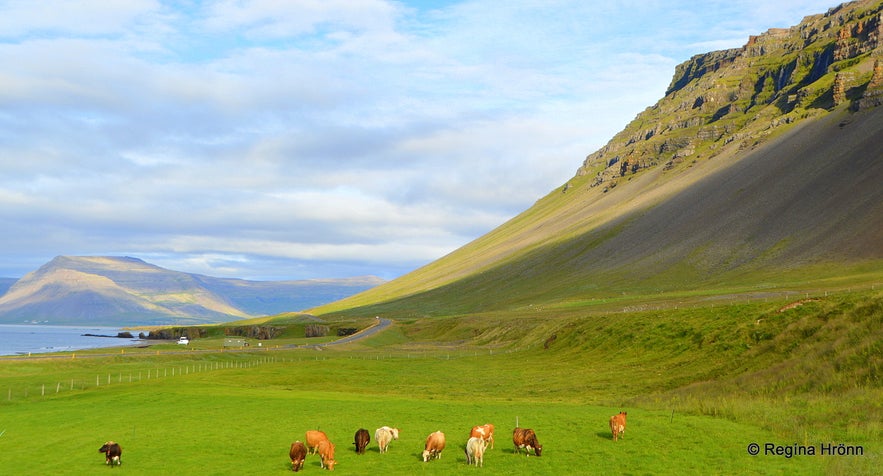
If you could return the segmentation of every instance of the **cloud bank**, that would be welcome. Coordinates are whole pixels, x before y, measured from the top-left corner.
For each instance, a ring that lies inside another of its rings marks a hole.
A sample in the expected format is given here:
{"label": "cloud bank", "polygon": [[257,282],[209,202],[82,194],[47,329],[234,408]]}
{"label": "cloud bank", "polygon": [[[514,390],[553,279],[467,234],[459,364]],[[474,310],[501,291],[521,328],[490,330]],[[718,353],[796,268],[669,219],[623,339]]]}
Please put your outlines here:
{"label": "cloud bank", "polygon": [[375,0],[166,2],[146,0],[120,1],[0,1],[0,148],[0,276],[19,277],[58,255],[131,255],[174,270],[251,279],[303,279],[373,274],[391,279],[438,258],[493,229],[569,179],[583,160],[664,93],[676,64],[707,50],[742,46],[750,34],[795,24],[805,15],[824,12],[830,5],[815,1],[710,1],[697,10],[693,2],[629,1],[396,2]]}

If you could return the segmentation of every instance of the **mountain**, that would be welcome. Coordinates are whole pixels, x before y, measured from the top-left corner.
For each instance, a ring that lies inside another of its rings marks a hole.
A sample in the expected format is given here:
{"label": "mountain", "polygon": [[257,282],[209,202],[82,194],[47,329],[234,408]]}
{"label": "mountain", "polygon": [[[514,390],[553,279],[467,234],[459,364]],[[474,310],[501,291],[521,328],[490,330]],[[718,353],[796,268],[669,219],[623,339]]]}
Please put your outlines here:
{"label": "mountain", "polygon": [[665,96],[643,112],[599,150],[587,156],[572,179],[502,226],[427,266],[358,295],[311,310],[318,314],[451,315],[604,299],[625,293],[657,293],[706,288],[781,287],[844,275],[879,274],[883,264],[883,64],[883,4],[878,0],[847,3],[804,19],[799,25],[750,37],[743,47],[697,55],[677,66]]}
{"label": "mountain", "polygon": [[0,298],[0,323],[36,322],[49,324],[108,325],[125,325],[196,324],[221,322],[302,309],[349,295],[371,287],[383,281],[372,277],[337,280],[264,282],[217,278],[168,270],[131,257],[82,257],[60,256],[17,281]]}

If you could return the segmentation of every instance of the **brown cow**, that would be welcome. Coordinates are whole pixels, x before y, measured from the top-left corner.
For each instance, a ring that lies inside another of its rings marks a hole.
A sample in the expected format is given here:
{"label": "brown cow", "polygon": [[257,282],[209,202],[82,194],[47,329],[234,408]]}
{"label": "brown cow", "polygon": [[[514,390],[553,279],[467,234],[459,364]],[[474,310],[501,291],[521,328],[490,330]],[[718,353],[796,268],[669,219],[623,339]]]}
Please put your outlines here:
{"label": "brown cow", "polygon": [[611,416],[609,421],[609,425],[612,433],[613,439],[615,441],[622,438],[623,436],[626,425],[626,419],[627,413],[621,411],[619,414]]}
{"label": "brown cow", "polygon": [[306,446],[300,441],[296,441],[291,444],[289,456],[290,454],[290,457],[293,471],[296,472],[303,468],[304,463],[307,452]]}
{"label": "brown cow", "polygon": [[334,445],[327,439],[319,442],[318,445],[317,450],[320,457],[320,467],[333,471],[335,463],[334,456]]}
{"label": "brown cow", "polygon": [[321,441],[328,441],[328,437],[324,432],[317,430],[308,430],[305,435],[306,445],[309,451],[309,454],[316,454],[318,445]]}
{"label": "brown cow", "polygon": [[369,433],[367,429],[362,428],[356,431],[354,436],[354,440],[355,450],[357,454],[364,454],[367,446],[370,442],[370,437]]}
{"label": "brown cow", "polygon": [[121,465],[121,446],[117,443],[113,441],[108,441],[97,451],[104,453],[106,458],[106,464],[112,466],[117,465]]}
{"label": "brown cow", "polygon": [[516,427],[513,431],[513,441],[517,453],[520,454],[520,450],[523,448],[528,456],[531,449],[532,449],[537,457],[541,457],[542,448],[537,439],[535,432],[531,429],[527,429]]}
{"label": "brown cow", "polygon": [[484,441],[486,445],[489,443],[491,448],[495,447],[494,446],[494,425],[489,423],[484,425],[478,426],[474,426],[471,430],[470,437],[476,437],[480,438]]}
{"label": "brown cow", "polygon": [[431,458],[440,459],[442,451],[445,447],[445,435],[441,431],[437,431],[430,434],[427,438],[424,451],[422,453],[423,462],[428,462]]}

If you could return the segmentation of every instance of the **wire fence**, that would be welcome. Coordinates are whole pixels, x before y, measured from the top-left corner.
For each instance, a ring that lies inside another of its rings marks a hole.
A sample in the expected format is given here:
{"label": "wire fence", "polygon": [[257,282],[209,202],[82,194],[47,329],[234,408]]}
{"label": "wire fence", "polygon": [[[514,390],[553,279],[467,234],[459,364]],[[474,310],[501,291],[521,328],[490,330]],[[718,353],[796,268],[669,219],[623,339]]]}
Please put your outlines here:
{"label": "wire fence", "polygon": [[174,364],[150,365],[135,369],[117,370],[110,372],[92,373],[87,376],[82,371],[71,377],[47,379],[46,383],[12,382],[5,386],[5,395],[0,396],[3,402],[11,402],[44,398],[64,393],[93,390],[118,385],[156,381],[202,373],[235,369],[246,369],[286,360],[271,356],[261,356],[261,358],[237,361],[231,360],[219,361],[184,362]]}

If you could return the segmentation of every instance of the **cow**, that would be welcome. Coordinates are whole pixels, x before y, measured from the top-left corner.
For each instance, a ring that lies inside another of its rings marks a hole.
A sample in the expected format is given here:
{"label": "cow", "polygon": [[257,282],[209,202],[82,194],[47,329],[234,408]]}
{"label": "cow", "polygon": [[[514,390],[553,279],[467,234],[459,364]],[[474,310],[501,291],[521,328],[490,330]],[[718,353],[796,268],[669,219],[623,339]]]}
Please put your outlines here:
{"label": "cow", "polygon": [[298,440],[291,444],[289,456],[290,456],[293,471],[297,472],[302,469],[304,464],[307,453],[307,449],[303,442]]}
{"label": "cow", "polygon": [[113,466],[116,465],[121,465],[121,446],[117,443],[113,441],[107,441],[98,451],[105,454],[105,464]]}
{"label": "cow", "polygon": [[440,459],[442,451],[445,447],[445,435],[439,430],[428,435],[426,442],[424,451],[422,453],[423,462],[427,462],[431,459]]}
{"label": "cow", "polygon": [[472,464],[483,467],[483,455],[488,443],[481,437],[470,437],[466,445],[465,451],[467,464]]}
{"label": "cow", "polygon": [[364,454],[367,446],[370,442],[370,436],[368,430],[361,427],[354,435],[354,440],[355,450],[357,454]]}
{"label": "cow", "polygon": [[470,437],[479,437],[487,444],[489,443],[491,448],[495,447],[494,446],[494,425],[489,423],[484,425],[478,426],[474,426],[471,430]]}
{"label": "cow", "polygon": [[513,441],[517,453],[520,454],[520,449],[525,449],[526,455],[528,457],[531,449],[532,449],[537,457],[541,457],[542,448],[537,439],[535,432],[531,429],[527,429],[516,427],[513,431]]}
{"label": "cow", "polygon": [[391,440],[397,440],[399,437],[399,429],[395,428],[391,428],[387,426],[383,426],[375,431],[375,439],[377,442],[379,447],[380,453],[386,453],[388,450],[388,446]]}
{"label": "cow", "polygon": [[309,454],[316,454],[318,445],[321,441],[328,441],[328,437],[324,432],[317,430],[308,430],[305,435],[306,445],[309,451]]}
{"label": "cow", "polygon": [[613,441],[617,441],[617,440],[622,438],[623,436],[626,425],[626,420],[627,412],[622,411],[616,415],[610,416],[609,424],[612,434]]}
{"label": "cow", "polygon": [[319,442],[318,444],[317,451],[320,457],[320,467],[333,471],[335,463],[334,456],[334,445],[327,439]]}

